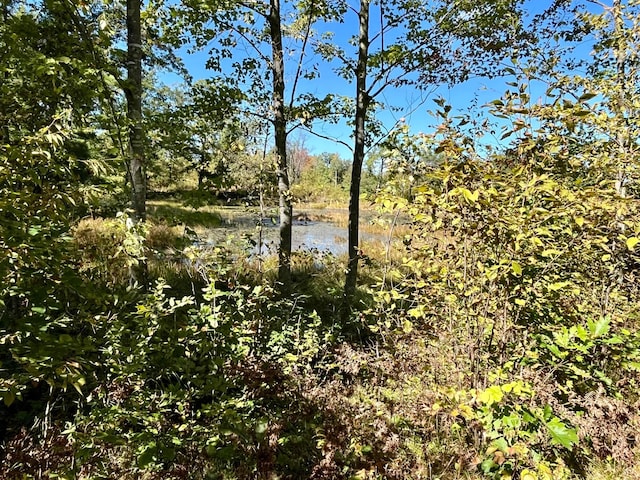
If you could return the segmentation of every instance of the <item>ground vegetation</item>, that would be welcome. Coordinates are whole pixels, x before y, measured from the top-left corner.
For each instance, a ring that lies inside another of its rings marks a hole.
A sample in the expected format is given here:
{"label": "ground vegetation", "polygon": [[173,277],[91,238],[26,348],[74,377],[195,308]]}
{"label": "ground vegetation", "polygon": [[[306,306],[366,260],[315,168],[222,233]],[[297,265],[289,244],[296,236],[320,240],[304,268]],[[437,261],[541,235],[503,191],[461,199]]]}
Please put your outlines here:
{"label": "ground vegetation", "polygon": [[[358,244],[358,282],[345,309],[344,282],[352,256],[313,249],[291,251],[289,287],[282,289],[282,258],[262,252],[265,234],[280,218],[282,159],[263,122],[246,114],[251,92],[215,79],[178,88],[157,85],[154,69],[173,57],[153,54],[152,44],[177,42],[170,23],[192,18],[171,6],[144,4],[140,15],[144,51],[142,110],[125,116],[126,94],[125,6],[51,0],[39,3],[2,2],[0,36],[0,479],[401,479],[636,480],[640,478],[640,321],[638,269],[640,262],[640,200],[638,196],[638,3],[616,0],[605,6],[562,1],[534,23],[539,32],[556,31],[499,67],[510,76],[504,92],[484,105],[461,113],[441,97],[433,101],[434,130],[415,135],[407,122],[398,122],[361,165],[368,240]],[[354,165],[335,154],[309,152],[302,137],[288,140],[288,201],[300,212],[291,219],[302,226],[329,219],[346,231],[353,218],[347,207]],[[149,192],[140,200],[128,171],[131,137],[147,171]],[[285,24],[287,35],[311,35],[309,19]],[[315,4],[304,7],[328,23],[340,9],[314,12]],[[225,5],[204,3],[196,6],[222,16]],[[590,42],[590,54],[576,55],[573,44]],[[469,16],[449,18],[440,27],[451,28]],[[304,110],[285,111],[288,120],[304,118]],[[144,264],[145,282],[130,281]],[[262,40],[269,44],[274,32],[263,32]],[[144,216],[134,207],[144,200]],[[236,35],[249,27],[236,23]]]}

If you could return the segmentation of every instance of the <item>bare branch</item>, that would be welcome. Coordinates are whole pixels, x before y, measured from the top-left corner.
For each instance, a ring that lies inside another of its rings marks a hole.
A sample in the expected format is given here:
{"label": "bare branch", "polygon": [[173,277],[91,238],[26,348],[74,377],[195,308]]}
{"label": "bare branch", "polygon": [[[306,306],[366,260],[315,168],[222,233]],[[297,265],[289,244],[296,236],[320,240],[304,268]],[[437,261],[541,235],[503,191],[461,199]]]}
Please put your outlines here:
{"label": "bare branch", "polygon": [[321,134],[300,123],[295,128],[302,128],[302,130],[314,136],[322,139],[331,141],[337,144],[344,146],[349,149],[349,151],[353,152],[353,146],[343,141],[331,136]]}
{"label": "bare branch", "polygon": [[[409,116],[414,113],[422,106],[426,103],[430,95],[436,91],[438,87],[433,85],[429,92],[426,93],[418,102],[414,103],[406,113],[405,116]],[[382,136],[378,139],[368,148],[367,153],[382,143],[385,139],[389,137],[392,132],[399,124],[404,123],[402,118],[395,121],[394,125],[389,129],[386,134]]]}
{"label": "bare branch", "polygon": [[270,58],[262,53],[262,51],[256,43],[246,35],[246,33],[239,29],[234,25],[225,25],[228,29],[233,31],[237,33],[240,37],[244,39],[247,44],[256,52],[260,59],[268,64],[270,63]]}
{"label": "bare branch", "polygon": [[303,42],[297,67],[296,74],[295,73],[291,94],[291,98],[289,106],[290,109],[293,105],[298,82],[301,76],[302,68],[303,64],[303,60],[306,54],[306,50],[308,43],[311,31],[312,19],[312,15],[308,14],[308,20],[305,31]]}

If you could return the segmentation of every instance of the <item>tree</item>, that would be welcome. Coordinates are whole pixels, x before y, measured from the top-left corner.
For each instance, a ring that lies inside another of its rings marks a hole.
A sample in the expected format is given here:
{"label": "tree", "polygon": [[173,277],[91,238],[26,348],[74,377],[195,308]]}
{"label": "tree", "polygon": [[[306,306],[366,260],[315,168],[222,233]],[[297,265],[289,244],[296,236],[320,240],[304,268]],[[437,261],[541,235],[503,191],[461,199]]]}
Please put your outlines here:
{"label": "tree", "polygon": [[[563,170],[565,175],[579,175],[585,165],[570,163],[568,159],[575,151],[588,147],[591,152],[584,164],[597,168],[603,178],[613,182],[619,195],[624,197],[637,190],[639,146],[637,142],[640,126],[638,119],[640,63],[636,50],[640,45],[640,32],[636,20],[640,10],[636,2],[613,0],[610,5],[588,0],[586,2],[570,1],[557,4],[550,14],[538,20],[539,37],[547,36],[546,43],[534,51],[530,59],[521,63],[517,61],[510,70],[520,84],[520,90],[509,92],[506,104],[513,111],[518,111],[521,117],[503,135],[531,135],[541,118],[547,131],[571,139],[573,143],[558,145],[557,169]],[[534,81],[544,85],[547,96],[560,105],[532,104]],[[503,104],[497,100],[496,108],[504,108]]]}
{"label": "tree", "polygon": [[188,146],[190,138],[188,98],[190,94],[189,90],[181,87],[175,88],[161,86],[148,92],[144,115],[149,148],[147,169],[148,181],[148,188],[158,190],[174,187],[180,183],[186,172],[191,171],[191,157]]}
{"label": "tree", "polygon": [[[439,156],[433,152],[433,146],[426,134],[411,135],[409,126],[404,122],[392,130],[388,136],[368,155],[366,168],[369,174],[374,176],[376,180],[374,193],[378,194],[382,189],[383,185],[392,185],[397,195],[404,197],[407,201],[411,201],[413,197],[413,188],[424,183],[428,175],[441,160]],[[372,172],[375,168],[377,173]]]}
{"label": "tree", "polygon": [[337,153],[323,153],[318,156],[318,161],[328,170],[329,180],[336,187],[342,184],[349,171],[350,165],[349,161],[342,159]]}
{"label": "tree", "polygon": [[[73,222],[78,216],[86,214],[87,198],[84,193],[92,183],[91,132],[101,81],[95,72],[88,41],[77,29],[78,19],[67,3],[53,1],[24,6],[11,2],[2,2],[3,22],[0,26],[0,84],[0,122],[2,126],[0,149],[0,341],[3,346],[1,357],[0,395],[8,406],[25,391],[36,391],[47,382],[52,401],[57,388],[72,385],[81,386],[85,361],[84,335],[78,335],[86,328],[83,302],[89,295],[87,286],[81,281],[72,251],[69,233]],[[60,343],[60,337],[71,340]]]}
{"label": "tree", "polygon": [[278,277],[287,289],[291,279],[291,258],[292,232],[292,203],[291,199],[287,157],[287,121],[285,109],[285,72],[282,27],[282,18],[280,0],[270,0],[268,12],[265,17],[268,23],[272,58],[270,64],[272,79],[272,98],[274,137],[276,157],[276,171],[278,183],[279,199],[280,237],[278,250],[279,260],[279,268]]}
{"label": "tree", "polygon": [[311,161],[311,155],[306,146],[306,140],[304,136],[300,136],[294,140],[289,139],[287,147],[289,168],[289,178],[291,183],[294,184],[298,182],[304,170],[308,166]]}
{"label": "tree", "polygon": [[[331,96],[319,99],[310,94],[298,94],[299,81],[302,77],[313,78],[316,74],[312,67],[307,71],[304,61],[308,54],[312,25],[320,19],[336,15],[333,10],[325,11],[314,3],[305,1],[284,3],[279,0],[263,1],[236,1],[228,3],[219,9],[204,8],[196,2],[188,2],[185,17],[198,47],[208,46],[210,55],[207,65],[212,70],[223,73],[222,77],[227,85],[233,85],[244,92],[246,113],[268,121],[273,127],[273,137],[275,156],[275,167],[279,196],[280,237],[279,242],[279,280],[286,289],[290,281],[291,269],[290,260],[291,252],[292,202],[290,189],[289,162],[287,151],[287,139],[290,132],[302,123],[307,123],[316,116],[327,112]],[[288,50],[298,53],[293,62],[293,75],[291,81],[285,76],[286,62],[284,39],[292,43]],[[290,23],[284,22],[289,13],[296,11],[296,18]]]}
{"label": "tree", "polygon": [[[330,44],[321,44],[320,49],[327,58],[341,60],[343,77],[355,81],[356,89],[353,119],[353,161],[349,207],[348,246],[349,256],[344,291],[347,302],[356,290],[359,253],[359,202],[361,174],[367,148],[376,132],[368,132],[368,120],[372,108],[381,107],[378,99],[386,89],[413,84],[417,89],[424,89],[445,83],[458,83],[473,74],[493,75],[500,71],[498,61],[510,51],[526,44],[527,36],[523,34],[518,7],[522,0],[490,0],[479,5],[475,2],[419,2],[396,0],[377,4],[376,22],[371,22],[371,1],[361,0],[355,7],[349,7],[357,16],[359,29],[354,42],[357,47],[357,60],[353,61],[342,49]],[[370,23],[381,25],[376,33],[370,35]]]}
{"label": "tree", "polygon": [[[162,87],[150,94],[146,103],[148,134],[150,142],[150,166],[155,176],[167,186],[167,181],[175,181],[193,172],[197,174],[198,188],[201,192],[211,188],[218,192],[232,184],[230,169],[232,164],[239,161],[247,139],[234,102],[234,90],[205,81],[198,81],[191,85],[178,88]],[[173,178],[167,178],[167,169]]]}
{"label": "tree", "polygon": [[367,82],[369,62],[369,47],[370,43],[369,26],[370,4],[369,0],[360,0],[360,6],[358,12],[359,25],[358,40],[358,51],[357,64],[355,69],[356,85],[356,106],[354,120],[354,141],[352,171],[349,202],[348,239],[348,262],[346,274],[344,293],[347,299],[352,297],[356,288],[358,262],[360,257],[359,252],[359,208],[361,173],[365,156],[366,136],[366,118],[370,103],[372,99],[367,87]]}
{"label": "tree", "polygon": [[[131,189],[131,194],[134,223],[140,223],[146,221],[146,185],[144,139],[142,111],[142,51],[141,0],[127,0],[127,79],[124,87],[127,104],[127,117],[129,124],[129,140],[127,164],[127,171]],[[131,269],[131,282],[145,288],[148,280],[146,261],[141,257]]]}
{"label": "tree", "polygon": [[640,7],[637,2],[617,0],[613,0],[611,6],[604,6],[597,2],[589,2],[602,7],[601,12],[589,15],[585,12],[581,17],[588,28],[593,31],[595,39],[593,60],[588,70],[588,77],[578,76],[574,77],[575,84],[584,94],[582,98],[583,102],[602,96],[602,103],[597,102],[585,105],[594,113],[603,107],[611,113],[600,117],[588,115],[586,119],[594,130],[608,143],[614,147],[600,166],[609,170],[615,179],[615,189],[622,198],[630,194],[637,194],[640,153],[640,146],[637,140],[640,130],[640,124],[638,120],[640,96],[638,85],[640,78],[640,59],[637,52],[640,47],[640,28],[637,23]]}
{"label": "tree", "polygon": [[292,186],[292,192],[296,201],[302,201],[335,202],[339,204],[345,204],[348,194],[348,185],[346,181],[349,171],[350,165],[350,161],[342,159],[338,154],[326,152],[318,155],[308,156],[303,168],[300,173],[300,179]]}

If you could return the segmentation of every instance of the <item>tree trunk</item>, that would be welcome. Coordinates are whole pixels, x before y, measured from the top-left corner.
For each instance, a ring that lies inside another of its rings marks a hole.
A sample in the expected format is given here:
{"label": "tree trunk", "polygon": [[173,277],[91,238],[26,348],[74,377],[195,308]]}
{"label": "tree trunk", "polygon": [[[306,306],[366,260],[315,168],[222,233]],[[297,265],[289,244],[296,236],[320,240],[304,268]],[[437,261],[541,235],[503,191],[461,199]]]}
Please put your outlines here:
{"label": "tree trunk", "polygon": [[128,171],[132,192],[132,203],[135,219],[139,221],[144,221],[146,216],[146,186],[144,170],[144,156],[142,114],[142,42],[140,13],[141,9],[141,0],[127,0],[127,21],[128,45],[127,68],[128,75],[126,92],[127,104],[127,113],[129,124],[129,148]]}
{"label": "tree trunk", "polygon": [[204,184],[205,171],[203,170],[199,170],[197,171],[198,177],[198,191],[202,191]]}
{"label": "tree trunk", "polygon": [[271,66],[273,82],[273,92],[272,103],[274,111],[274,132],[277,161],[277,173],[279,197],[280,238],[279,249],[279,264],[278,277],[285,290],[289,287],[291,279],[292,212],[292,206],[288,173],[287,154],[287,139],[284,94],[285,87],[284,74],[284,57],[281,25],[280,0],[271,0],[268,18],[272,51],[272,62]]}
{"label": "tree trunk", "polygon": [[348,263],[344,291],[345,300],[348,305],[356,289],[359,254],[359,203],[361,174],[365,153],[365,135],[366,117],[370,101],[366,87],[369,41],[369,0],[361,0],[359,14],[359,46],[358,61],[356,69],[356,87],[357,91],[354,133],[355,140],[350,190],[348,232]]}
{"label": "tree trunk", "polygon": [[[625,126],[617,125],[618,130],[616,137],[619,153],[615,184],[615,189],[619,196],[626,197],[626,192],[627,172],[625,167],[630,155],[630,142],[627,105],[627,75],[626,71],[627,55],[627,50],[624,38],[624,21],[621,0],[614,0],[611,9],[614,25],[614,34],[615,42],[613,46],[616,63],[616,69],[617,97],[615,105],[615,114],[617,118]],[[620,223],[624,232],[624,224]]]}
{"label": "tree trunk", "polygon": [[[2,126],[0,129],[0,143],[6,144],[10,144],[10,132],[8,123],[6,121],[2,121]],[[2,20],[5,25],[8,21],[9,17],[9,9],[8,0],[4,0],[2,3]],[[3,76],[5,81],[9,78],[9,74],[7,70],[3,71]],[[8,113],[9,112],[3,112],[3,116]]]}
{"label": "tree trunk", "polygon": [[[129,157],[127,161],[129,182],[131,187],[131,196],[133,212],[133,216],[135,223],[143,222],[146,217],[146,181],[144,169],[144,153],[142,115],[142,44],[141,21],[141,0],[127,0],[127,40],[128,44],[127,67],[127,81],[125,91],[127,102],[127,114],[129,125]],[[139,260],[139,264],[131,269],[131,281],[141,286],[146,286],[147,280],[147,269],[145,260]]]}

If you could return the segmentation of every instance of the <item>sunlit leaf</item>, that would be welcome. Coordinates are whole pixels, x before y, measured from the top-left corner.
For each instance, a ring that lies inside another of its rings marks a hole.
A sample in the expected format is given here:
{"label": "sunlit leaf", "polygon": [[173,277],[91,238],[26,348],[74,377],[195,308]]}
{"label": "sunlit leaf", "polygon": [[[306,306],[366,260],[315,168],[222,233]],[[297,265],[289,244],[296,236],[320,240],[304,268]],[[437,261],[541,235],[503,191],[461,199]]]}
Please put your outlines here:
{"label": "sunlit leaf", "polygon": [[545,424],[550,434],[552,443],[557,444],[569,449],[578,442],[578,437],[577,432],[575,429],[568,427],[556,417],[554,417]]}
{"label": "sunlit leaf", "polygon": [[599,337],[608,333],[610,326],[610,317],[603,317],[596,322],[591,321],[593,320],[588,319],[588,328],[591,333],[595,338]]}
{"label": "sunlit leaf", "polygon": [[517,276],[523,275],[522,274],[522,266],[516,261],[512,261],[512,263],[511,265],[513,273]]}
{"label": "sunlit leaf", "polygon": [[626,245],[629,250],[634,250],[636,246],[640,241],[640,238],[638,237],[631,237],[626,240]]}
{"label": "sunlit leaf", "polygon": [[495,403],[499,403],[503,398],[504,394],[499,385],[494,385],[482,391],[478,396],[478,400],[482,403],[487,405],[491,405]]}

